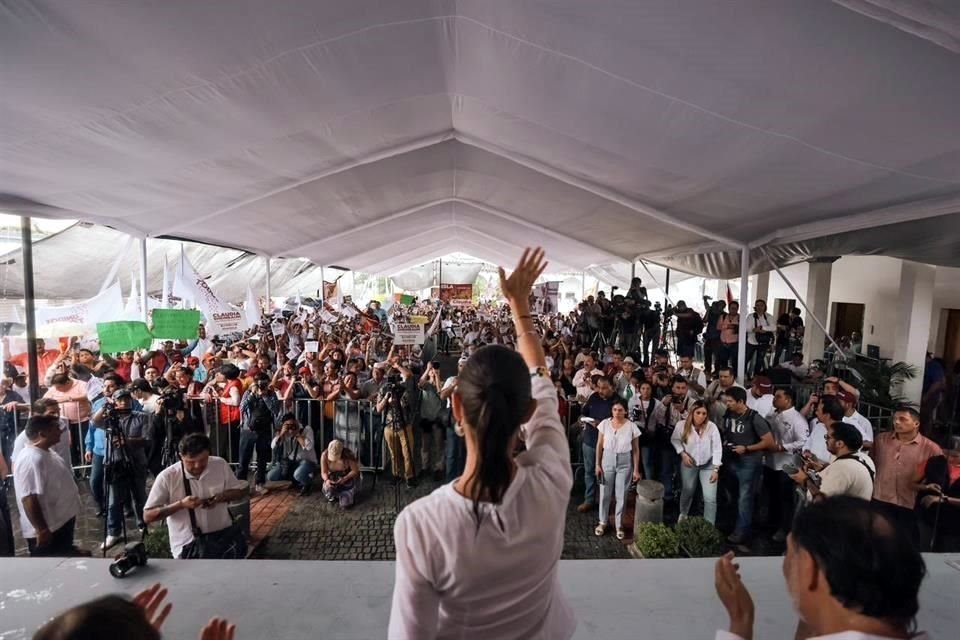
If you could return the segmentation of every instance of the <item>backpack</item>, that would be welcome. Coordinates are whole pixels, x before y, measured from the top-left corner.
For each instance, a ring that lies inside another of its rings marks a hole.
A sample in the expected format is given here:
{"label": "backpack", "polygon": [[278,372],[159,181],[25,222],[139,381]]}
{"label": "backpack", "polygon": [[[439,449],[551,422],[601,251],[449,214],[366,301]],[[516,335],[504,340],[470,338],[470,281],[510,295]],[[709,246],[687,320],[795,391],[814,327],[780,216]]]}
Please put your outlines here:
{"label": "backpack", "polygon": [[249,428],[258,433],[271,433],[273,426],[273,416],[264,399],[255,395],[251,397],[248,405],[250,414]]}

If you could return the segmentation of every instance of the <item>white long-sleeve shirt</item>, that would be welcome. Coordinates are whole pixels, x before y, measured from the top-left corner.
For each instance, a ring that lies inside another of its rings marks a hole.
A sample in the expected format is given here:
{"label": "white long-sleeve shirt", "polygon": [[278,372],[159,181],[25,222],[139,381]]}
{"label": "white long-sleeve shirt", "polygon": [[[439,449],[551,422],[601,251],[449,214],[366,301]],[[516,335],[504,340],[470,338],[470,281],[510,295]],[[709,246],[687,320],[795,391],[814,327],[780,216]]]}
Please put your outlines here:
{"label": "white long-sleeve shirt", "polygon": [[[879,636],[856,631],[844,631],[815,637],[812,637],[808,640],[892,640],[889,636]],[[743,638],[737,634],[722,630],[718,630],[714,640],[743,640]],[[929,640],[927,633],[921,633],[910,637],[914,640]]]}
{"label": "white long-sleeve shirt", "polygon": [[574,615],[559,586],[557,573],[563,542],[566,513],[572,481],[568,442],[559,418],[556,389],[548,378],[537,376],[532,380],[532,392],[538,407],[525,428],[527,450],[515,458],[517,470],[500,504],[481,503],[479,529],[474,516],[472,500],[457,493],[452,482],[407,506],[398,516],[394,531],[397,558],[395,582],[388,636],[391,640],[468,639],[571,639],[576,627]]}
{"label": "white long-sleeve shirt", "polygon": [[685,451],[693,458],[695,465],[700,466],[712,461],[713,467],[720,467],[722,459],[722,445],[720,431],[713,422],[709,420],[701,435],[694,428],[692,428],[685,444],[682,440],[685,421],[680,421],[676,425],[670,440],[678,454]]}
{"label": "white long-sleeve shirt", "polygon": [[777,411],[769,422],[776,442],[784,448],[784,452],[766,452],[765,459],[768,467],[780,471],[784,465],[792,461],[795,454],[802,451],[807,441],[809,434],[809,425],[807,421],[793,406],[783,412]]}

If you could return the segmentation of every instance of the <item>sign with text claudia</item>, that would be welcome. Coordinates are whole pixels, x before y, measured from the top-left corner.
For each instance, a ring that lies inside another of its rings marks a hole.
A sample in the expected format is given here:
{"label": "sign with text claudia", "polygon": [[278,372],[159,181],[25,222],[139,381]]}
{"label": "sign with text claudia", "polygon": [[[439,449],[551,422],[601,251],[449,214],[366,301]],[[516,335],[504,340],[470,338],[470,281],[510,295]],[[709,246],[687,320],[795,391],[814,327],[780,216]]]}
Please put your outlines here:
{"label": "sign with text claudia", "polygon": [[394,344],[406,346],[422,345],[424,342],[424,325],[420,324],[404,323],[397,323],[394,328]]}
{"label": "sign with text claudia", "polygon": [[472,304],[473,288],[473,284],[442,284],[438,291],[437,287],[432,287],[432,294],[434,298],[439,298],[443,303],[455,306],[468,306]]}

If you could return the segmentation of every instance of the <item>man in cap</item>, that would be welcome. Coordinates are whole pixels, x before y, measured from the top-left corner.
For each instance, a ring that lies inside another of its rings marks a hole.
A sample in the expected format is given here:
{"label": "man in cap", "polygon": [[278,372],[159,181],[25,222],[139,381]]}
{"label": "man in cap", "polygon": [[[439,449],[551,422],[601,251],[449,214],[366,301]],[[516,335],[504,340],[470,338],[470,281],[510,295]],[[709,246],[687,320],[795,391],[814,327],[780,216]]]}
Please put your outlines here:
{"label": "man in cap", "polygon": [[634,391],[630,383],[630,379],[636,370],[637,363],[631,356],[627,356],[622,361],[620,366],[621,371],[614,376],[613,381],[616,394],[628,402],[633,395]]}
{"label": "man in cap", "polygon": [[767,420],[771,418],[775,412],[773,391],[773,385],[770,379],[765,376],[757,376],[753,379],[751,388],[747,396],[747,406],[758,413],[762,417]]}

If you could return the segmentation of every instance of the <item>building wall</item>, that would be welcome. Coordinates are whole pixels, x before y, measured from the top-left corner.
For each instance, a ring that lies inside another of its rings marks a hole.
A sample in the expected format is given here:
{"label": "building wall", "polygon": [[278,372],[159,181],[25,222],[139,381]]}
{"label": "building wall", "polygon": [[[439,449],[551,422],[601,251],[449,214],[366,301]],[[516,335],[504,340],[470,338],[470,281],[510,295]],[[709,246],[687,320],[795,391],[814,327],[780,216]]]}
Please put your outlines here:
{"label": "building wall", "polygon": [[[896,321],[892,312],[900,303],[899,290],[901,259],[876,256],[846,256],[833,263],[830,302],[864,303],[864,344],[877,344],[880,348],[881,357],[893,357],[896,335]],[[940,353],[943,347],[944,338],[945,309],[960,309],[960,269],[937,267],[936,274],[929,343],[929,350]],[[794,285],[802,296],[806,296],[807,278],[807,264],[791,265],[783,269],[785,275]],[[768,297],[771,302],[778,298],[795,298],[786,284],[776,273],[771,273]],[[828,316],[824,321],[829,329],[831,320]],[[804,311],[804,322],[811,322]]]}

